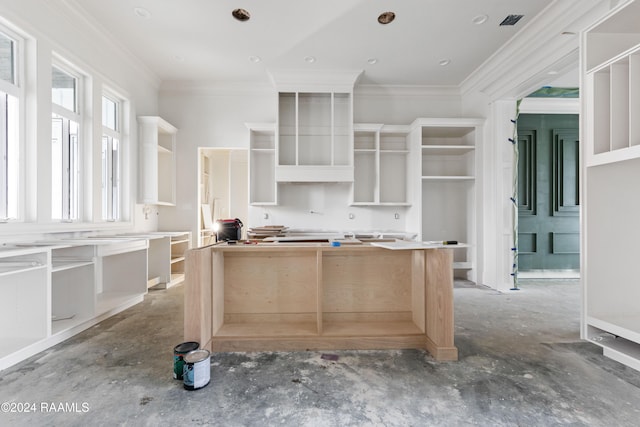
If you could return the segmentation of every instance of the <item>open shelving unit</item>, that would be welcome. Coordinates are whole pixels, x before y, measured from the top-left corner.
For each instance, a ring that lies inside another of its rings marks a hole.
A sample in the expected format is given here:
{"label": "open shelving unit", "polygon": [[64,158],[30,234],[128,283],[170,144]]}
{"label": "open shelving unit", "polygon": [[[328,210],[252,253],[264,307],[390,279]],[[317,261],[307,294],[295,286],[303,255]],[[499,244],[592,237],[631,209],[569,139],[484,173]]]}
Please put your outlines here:
{"label": "open shelving unit", "polygon": [[640,71],[640,1],[632,1],[616,8],[599,22],[582,33],[582,69],[584,85],[581,95],[585,118],[582,122],[582,137],[584,145],[582,168],[582,242],[583,316],[581,336],[602,347],[605,355],[634,368],[640,370],[640,289],[637,285],[637,262],[640,256],[640,230],[637,226],[637,214],[640,209],[640,196],[637,191],[629,191],[629,186],[640,181]]}
{"label": "open shelving unit", "polygon": [[324,182],[353,181],[353,158],[352,154],[353,140],[352,109],[352,94],[344,92],[295,92],[279,92],[277,134],[275,179],[279,182]]}
{"label": "open shelving unit", "polygon": [[48,305],[49,269],[49,254],[46,250],[36,249],[19,249],[0,252],[0,360],[7,358],[11,360],[11,355],[47,337],[49,333],[49,316],[50,310]]}
{"label": "open shelving unit", "polygon": [[249,200],[250,205],[277,205],[277,185],[275,176],[276,158],[276,140],[275,124],[262,124],[250,123],[246,125],[249,130],[249,181],[250,179],[249,188],[250,191]]}
{"label": "open shelving unit", "polygon": [[162,118],[155,116],[140,116],[138,119],[139,127],[140,153],[139,202],[144,204],[167,205],[171,206],[175,205],[176,187],[175,181],[176,171],[176,141],[177,129]]}
{"label": "open shelving unit", "polygon": [[377,124],[354,124],[354,179],[351,205],[372,206],[378,205],[387,206],[410,206],[409,190],[410,172],[408,158],[410,152],[409,127]]}
{"label": "open shelving unit", "polygon": [[190,232],[181,232],[171,234],[171,277],[170,281],[167,285],[167,287],[171,287],[183,282],[185,277],[185,252],[191,247],[190,240]]}
{"label": "open shelving unit", "polygon": [[75,246],[52,249],[51,308],[51,333],[55,334],[82,324],[94,317],[96,300],[94,286],[95,260],[92,246]]}
{"label": "open shelving unit", "polygon": [[142,301],[147,289],[147,240],[138,238],[114,238],[101,238],[55,239],[24,243],[6,244],[0,247],[0,326],[0,369],[4,369],[76,334],[106,318]]}
{"label": "open shelving unit", "polygon": [[414,123],[413,134],[421,154],[419,167],[421,183],[420,187],[421,223],[420,239],[424,241],[438,241],[455,240],[466,244],[455,249],[453,266],[456,276],[476,281],[476,247],[478,226],[476,216],[477,199],[476,168],[478,155],[477,150],[482,132],[482,119],[453,119],[417,119]]}

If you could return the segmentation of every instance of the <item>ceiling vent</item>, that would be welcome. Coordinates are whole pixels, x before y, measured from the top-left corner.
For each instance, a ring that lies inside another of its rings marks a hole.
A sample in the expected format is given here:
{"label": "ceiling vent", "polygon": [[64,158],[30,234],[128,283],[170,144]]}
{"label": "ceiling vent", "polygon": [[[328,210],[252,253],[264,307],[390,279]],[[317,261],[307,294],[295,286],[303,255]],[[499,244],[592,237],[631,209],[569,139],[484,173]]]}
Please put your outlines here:
{"label": "ceiling vent", "polygon": [[498,25],[503,26],[512,26],[516,24],[524,15],[520,15],[512,14],[513,15],[509,15]]}

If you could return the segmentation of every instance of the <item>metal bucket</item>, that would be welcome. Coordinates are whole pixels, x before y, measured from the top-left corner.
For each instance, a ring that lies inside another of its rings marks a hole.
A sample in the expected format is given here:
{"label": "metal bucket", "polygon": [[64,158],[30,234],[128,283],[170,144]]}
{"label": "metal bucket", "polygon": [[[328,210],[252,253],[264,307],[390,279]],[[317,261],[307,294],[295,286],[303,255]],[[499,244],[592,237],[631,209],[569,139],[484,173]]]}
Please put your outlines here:
{"label": "metal bucket", "polygon": [[184,361],[184,357],[190,352],[199,349],[199,342],[184,342],[174,347],[174,355],[173,374],[173,378],[179,380],[183,380]]}
{"label": "metal bucket", "polygon": [[210,352],[207,350],[200,350],[190,351],[184,358],[184,369],[183,376],[184,388],[188,390],[194,390],[202,388],[209,384],[210,380]]}

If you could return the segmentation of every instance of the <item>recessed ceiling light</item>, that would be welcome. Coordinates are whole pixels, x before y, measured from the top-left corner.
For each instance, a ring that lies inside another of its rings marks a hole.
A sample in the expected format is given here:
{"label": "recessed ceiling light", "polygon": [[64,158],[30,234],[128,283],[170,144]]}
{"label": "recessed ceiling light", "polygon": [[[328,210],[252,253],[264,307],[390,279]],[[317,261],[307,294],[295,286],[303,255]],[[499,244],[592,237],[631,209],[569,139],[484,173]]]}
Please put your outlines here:
{"label": "recessed ceiling light", "polygon": [[310,63],[314,63],[316,60],[316,58],[312,56],[306,56],[304,59],[305,62]]}
{"label": "recessed ceiling light", "polygon": [[182,56],[178,55],[174,55],[173,59],[178,62],[182,62],[186,59]]}
{"label": "recessed ceiling light", "polygon": [[552,70],[547,73],[549,75],[555,75],[559,74],[559,72],[555,70]]}
{"label": "recessed ceiling light", "polygon": [[137,7],[132,10],[134,10],[134,14],[139,17],[144,19],[148,19],[152,16],[151,12],[144,8],[140,7]]}
{"label": "recessed ceiling light", "polygon": [[385,25],[391,23],[395,18],[395,13],[393,12],[387,11],[389,12],[384,12],[380,14],[378,18],[378,22]]}
{"label": "recessed ceiling light", "polygon": [[449,59],[443,59],[439,61],[439,65],[442,66],[446,66],[450,64],[451,62],[451,60]]}
{"label": "recessed ceiling light", "polygon": [[475,16],[472,20],[472,23],[476,25],[480,25],[484,23],[488,20],[488,16],[489,15],[483,14]]}
{"label": "recessed ceiling light", "polygon": [[249,61],[253,63],[257,63],[261,62],[261,58],[258,56],[250,56],[249,59]]}
{"label": "recessed ceiling light", "polygon": [[237,20],[242,22],[247,21],[250,19],[250,13],[246,10],[241,8],[237,8],[232,11],[232,16]]}
{"label": "recessed ceiling light", "polygon": [[371,65],[377,64],[378,60],[377,58],[369,58],[368,60],[367,58],[367,63]]}

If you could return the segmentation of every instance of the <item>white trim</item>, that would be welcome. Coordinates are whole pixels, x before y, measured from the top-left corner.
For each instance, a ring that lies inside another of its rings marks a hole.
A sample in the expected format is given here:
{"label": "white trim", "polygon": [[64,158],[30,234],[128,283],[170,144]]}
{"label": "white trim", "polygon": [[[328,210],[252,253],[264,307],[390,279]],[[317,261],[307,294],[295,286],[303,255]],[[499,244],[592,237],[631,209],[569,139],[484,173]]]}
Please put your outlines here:
{"label": "white trim", "polygon": [[580,114],[580,98],[523,98],[519,107],[519,113],[530,114]]}
{"label": "white trim", "polygon": [[546,71],[550,71],[564,62],[569,55],[576,55],[572,62],[577,63],[578,35],[561,35],[565,31],[572,31],[576,33],[594,21],[609,9],[600,0],[563,0],[553,2],[532,20],[525,27],[464,80],[460,86],[463,95],[475,92],[481,92],[489,96],[491,100],[508,98],[513,99],[524,96],[522,92],[524,84],[535,78],[539,81]]}

